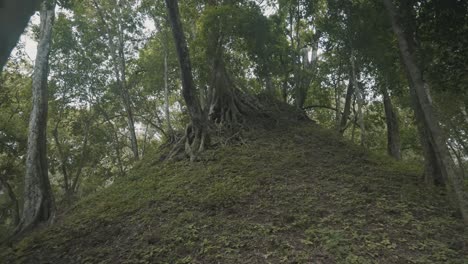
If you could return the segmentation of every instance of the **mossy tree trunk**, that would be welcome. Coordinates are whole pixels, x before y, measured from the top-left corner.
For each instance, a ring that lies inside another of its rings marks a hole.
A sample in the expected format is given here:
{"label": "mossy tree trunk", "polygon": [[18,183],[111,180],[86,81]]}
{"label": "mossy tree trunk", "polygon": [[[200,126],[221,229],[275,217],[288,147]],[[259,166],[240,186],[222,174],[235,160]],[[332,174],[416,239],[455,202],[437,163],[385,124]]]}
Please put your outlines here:
{"label": "mossy tree trunk", "polygon": [[457,199],[458,205],[466,225],[468,225],[468,199],[463,178],[456,172],[454,163],[451,157],[447,144],[446,139],[440,126],[439,120],[436,114],[429,96],[429,84],[423,80],[422,73],[417,65],[415,57],[411,49],[405,33],[400,24],[396,9],[392,0],[383,0],[385,6],[389,15],[393,30],[397,38],[399,46],[402,61],[405,67],[410,83],[410,87],[413,91],[413,95],[415,99],[415,108],[419,109],[422,117],[422,122],[428,137],[430,143],[432,144],[435,156],[441,169],[442,175],[449,183],[447,186]]}
{"label": "mossy tree trunk", "polygon": [[47,82],[49,63],[49,57],[51,42],[53,22],[55,15],[55,1],[47,1],[42,4],[40,15],[40,35],[34,69],[32,90],[33,88],[33,107],[30,117],[28,136],[28,145],[27,149],[23,212],[15,233],[18,235],[31,230],[41,223],[51,222],[54,219],[55,209],[54,199],[48,176],[47,143],[47,133],[48,91]]}

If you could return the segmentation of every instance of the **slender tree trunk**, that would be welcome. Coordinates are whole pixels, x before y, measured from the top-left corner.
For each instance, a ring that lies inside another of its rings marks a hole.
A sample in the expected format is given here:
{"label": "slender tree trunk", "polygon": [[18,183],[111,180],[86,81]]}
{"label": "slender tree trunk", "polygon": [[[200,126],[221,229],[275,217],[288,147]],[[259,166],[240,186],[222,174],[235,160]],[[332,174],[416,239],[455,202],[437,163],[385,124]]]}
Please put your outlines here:
{"label": "slender tree trunk", "polygon": [[174,136],[173,128],[172,127],[171,122],[169,104],[170,106],[169,97],[168,76],[168,37],[166,33],[164,35],[163,47],[164,51],[164,89],[165,111],[165,115],[166,119],[169,138],[170,141],[172,141]]}
{"label": "slender tree trunk", "polygon": [[410,48],[404,32],[399,23],[396,9],[391,0],[383,0],[385,6],[388,12],[394,33],[397,37],[399,45],[402,60],[409,78],[411,84],[410,88],[414,89],[415,100],[420,107],[423,118],[423,123],[429,136],[430,141],[434,147],[435,155],[441,166],[441,171],[443,176],[450,183],[448,191],[452,191],[457,199],[458,205],[463,217],[465,224],[468,225],[468,199],[463,178],[456,172],[454,163],[450,155],[447,145],[446,139],[439,124],[439,120],[434,110],[428,94],[429,86],[422,78],[422,74],[416,63],[415,57],[410,50]]}
{"label": "slender tree trunk", "polygon": [[412,104],[414,109],[416,121],[417,128],[419,136],[420,143],[422,148],[424,159],[424,180],[427,184],[432,185],[445,185],[446,182],[443,176],[442,169],[439,159],[437,159],[433,144],[430,140],[430,136],[425,127],[423,114],[420,106],[417,101],[414,89],[410,89]]}
{"label": "slender tree trunk", "polygon": [[361,146],[365,146],[366,144],[366,133],[364,121],[364,115],[363,110],[364,98],[362,89],[360,88],[358,84],[357,77],[354,54],[352,54],[351,57],[352,78],[353,86],[355,87],[354,92],[355,90],[355,96],[358,108],[357,112],[358,122],[360,129],[360,142]]}
{"label": "slender tree trunk", "polygon": [[335,109],[336,107],[335,114],[335,126],[338,130],[340,128],[341,114],[341,88],[340,90],[341,85],[341,81],[339,80],[338,79],[335,83],[334,92],[335,90],[334,98],[335,96]]}
{"label": "slender tree trunk", "polygon": [[354,97],[352,109],[353,111],[353,118],[354,122],[352,122],[353,128],[352,126],[352,130],[351,141],[354,142],[355,138],[355,132],[357,124],[358,118],[358,116],[356,112],[356,98]]}
{"label": "slender tree trunk", "polygon": [[88,152],[89,132],[91,124],[90,122],[86,122],[84,125],[86,129],[84,133],[84,136],[82,146],[82,150],[78,163],[77,170],[73,178],[71,183],[71,190],[70,195],[74,195],[77,191],[79,180],[82,173],[82,169],[83,169],[86,158],[86,156]]}
{"label": "slender tree trunk", "polygon": [[449,144],[448,144],[451,150],[457,161],[460,172],[461,175],[464,180],[466,176],[465,173],[465,168],[463,164],[463,157],[459,150],[449,142]]}
{"label": "slender tree trunk", "polygon": [[130,135],[130,139],[131,147],[134,157],[134,159],[139,160],[139,155],[138,146],[134,123],[134,117],[131,102],[130,96],[128,90],[126,78],[126,67],[124,49],[124,45],[123,32],[121,28],[122,24],[119,13],[118,48],[115,44],[113,40],[113,36],[105,18],[104,14],[101,8],[98,4],[96,0],[93,0],[93,3],[97,11],[103,25],[106,30],[107,37],[110,51],[113,62],[114,72],[116,76],[116,81],[119,88],[120,94],[125,110],[127,117],[127,122]]}
{"label": "slender tree trunk", "polygon": [[400,134],[399,129],[398,118],[395,110],[392,104],[390,95],[385,87],[382,87],[383,101],[386,120],[387,130],[387,151],[389,155],[397,160],[401,160],[401,153]]}
{"label": "slender tree trunk", "polygon": [[122,159],[121,155],[119,139],[117,131],[109,116],[105,110],[103,109],[98,105],[96,105],[98,110],[103,116],[105,120],[108,124],[110,128],[112,131],[113,139],[114,137],[113,143],[114,149],[116,153],[117,164],[119,169],[120,175],[123,176],[125,175],[125,171],[124,171]]}
{"label": "slender tree trunk", "polygon": [[339,131],[340,134],[343,135],[347,127],[347,121],[349,117],[351,111],[352,97],[354,93],[354,87],[352,79],[352,74],[350,74],[351,79],[350,77],[349,81],[346,95],[344,108],[340,124]]}
{"label": "slender tree trunk", "polygon": [[288,76],[285,76],[285,77],[282,84],[282,97],[284,102],[287,103],[288,99]]}
{"label": "slender tree trunk", "polygon": [[265,86],[266,94],[271,97],[274,97],[276,93],[275,90],[275,88],[272,81],[271,75],[272,74],[268,73],[265,78]]}
{"label": "slender tree trunk", "polygon": [[146,124],[145,129],[145,131],[143,141],[142,151],[141,156],[144,157],[146,153],[146,149],[148,134],[148,130],[149,124]]}
{"label": "slender tree trunk", "polygon": [[139,156],[138,143],[134,124],[135,124],[132,105],[130,96],[127,85],[126,72],[126,65],[124,48],[125,44],[124,39],[124,33],[122,28],[123,24],[121,10],[120,6],[122,6],[121,0],[118,2],[119,7],[117,9],[119,13],[118,18],[118,55],[121,77],[122,92],[124,99],[125,107],[126,105],[127,120],[129,128],[131,145],[135,160],[139,160]]}
{"label": "slender tree trunk", "polygon": [[191,124],[187,128],[185,142],[186,150],[193,161],[196,157],[196,153],[204,150],[208,135],[207,126],[207,117],[203,111],[198,97],[196,95],[195,85],[193,80],[191,63],[189,53],[180,18],[179,9],[177,0],[165,0],[169,19],[172,30],[181,71],[182,85],[182,94],[188,109],[191,120]]}
{"label": "slender tree trunk", "polygon": [[60,168],[62,172],[64,179],[64,191],[67,196],[69,195],[70,189],[69,175],[66,163],[67,159],[64,154],[62,145],[59,138],[58,129],[59,122],[57,122],[52,133],[53,134],[53,138],[57,147],[58,152],[60,160]]}
{"label": "slender tree trunk", "polygon": [[47,143],[47,139],[46,130],[47,126],[48,94],[47,87],[48,67],[52,30],[55,13],[54,14],[55,4],[46,2],[42,4],[40,15],[40,35],[34,69],[33,78],[33,108],[31,113],[29,125],[27,153],[23,211],[20,222],[15,233],[18,234],[29,231],[41,223],[50,222],[54,219],[55,209],[54,199],[48,176]]}

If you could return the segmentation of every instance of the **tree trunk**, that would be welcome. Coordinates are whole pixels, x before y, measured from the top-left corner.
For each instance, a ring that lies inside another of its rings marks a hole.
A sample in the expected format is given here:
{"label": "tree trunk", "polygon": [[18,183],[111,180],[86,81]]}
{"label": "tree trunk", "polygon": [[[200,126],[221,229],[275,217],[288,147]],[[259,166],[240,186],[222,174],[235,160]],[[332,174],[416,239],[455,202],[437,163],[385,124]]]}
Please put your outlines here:
{"label": "tree trunk", "polygon": [[54,140],[57,147],[58,152],[60,160],[60,168],[62,172],[64,179],[64,191],[68,198],[69,195],[70,189],[69,175],[66,163],[68,157],[65,157],[65,155],[63,151],[62,145],[59,138],[58,129],[59,122],[57,122],[52,133],[53,135]]}
{"label": "tree trunk", "polygon": [[0,179],[0,185],[4,186],[6,190],[7,194],[10,199],[11,203],[12,203],[14,208],[13,223],[14,225],[18,225],[20,221],[20,214],[19,203],[17,197],[14,192],[13,189],[6,179],[3,179],[1,176]]}
{"label": "tree trunk", "polygon": [[106,30],[109,47],[111,55],[113,62],[114,72],[116,77],[116,81],[119,88],[121,98],[124,106],[125,112],[127,116],[127,122],[130,135],[131,148],[134,156],[134,159],[139,160],[139,155],[137,139],[134,124],[134,117],[131,102],[130,96],[128,90],[126,78],[126,68],[125,61],[124,46],[123,33],[121,27],[122,22],[119,13],[118,48],[115,44],[113,40],[113,36],[101,8],[95,0],[93,0],[94,5],[102,22],[103,26]]}
{"label": "tree trunk", "polygon": [[29,125],[27,153],[23,211],[20,222],[15,233],[18,234],[26,232],[32,229],[41,223],[53,221],[55,211],[55,207],[53,195],[48,176],[47,143],[47,136],[46,132],[47,124],[48,98],[47,84],[48,70],[48,64],[54,15],[55,3],[49,3],[45,2],[42,5],[40,13],[40,35],[34,69],[32,90],[33,88],[33,108],[31,113]]}
{"label": "tree trunk", "polygon": [[[347,127],[347,121],[349,118],[351,110],[352,97],[354,93],[354,87],[353,82],[350,77],[350,79],[348,85],[347,91],[346,95],[344,108],[340,124],[339,131],[340,134],[343,135]],[[351,78],[351,73],[350,76]]]}
{"label": "tree trunk", "polygon": [[79,180],[83,169],[86,155],[87,155],[89,138],[89,132],[91,124],[91,122],[86,122],[84,125],[86,129],[85,133],[84,131],[84,136],[82,146],[82,151],[79,160],[76,173],[75,172],[74,178],[69,180],[73,181],[71,183],[71,189],[70,194],[73,195],[77,192]]}
{"label": "tree trunk", "polygon": [[387,130],[387,151],[389,155],[397,160],[401,160],[401,150],[400,137],[398,120],[396,112],[392,104],[390,96],[386,88],[382,87],[383,101],[386,120]]}
{"label": "tree trunk", "polygon": [[288,76],[285,76],[285,77],[282,84],[282,97],[284,102],[287,103],[288,101]]}
{"label": "tree trunk", "polygon": [[266,94],[271,97],[273,98],[276,94],[275,88],[273,84],[271,74],[269,73],[268,72],[265,78],[265,86]]}
{"label": "tree trunk", "polygon": [[201,107],[199,99],[196,95],[195,85],[193,80],[191,63],[189,53],[180,18],[179,9],[177,0],[165,0],[169,19],[172,30],[181,71],[182,85],[182,94],[188,109],[191,120],[191,124],[187,127],[184,142],[185,140],[185,150],[190,156],[191,161],[195,159],[197,153],[204,150],[208,135],[207,126],[207,118]]}
{"label": "tree trunk", "polygon": [[251,95],[237,88],[229,73],[225,62],[224,47],[225,40],[223,37],[223,32],[219,30],[212,33],[213,35],[209,38],[214,40],[209,47],[206,47],[206,57],[211,68],[211,82],[209,86],[208,108],[209,110],[208,115],[209,119],[217,123],[231,128],[236,126],[236,124],[245,121],[244,117],[254,114],[257,114],[259,109],[259,102]]}
{"label": "tree trunk", "polygon": [[122,28],[123,24],[121,11],[120,7],[122,6],[120,0],[118,4],[119,8],[117,8],[119,13],[118,18],[118,55],[121,77],[121,90],[123,95],[125,108],[127,115],[127,120],[129,128],[131,145],[132,151],[136,160],[140,159],[139,158],[139,154],[138,145],[134,123],[135,123],[134,118],[131,100],[128,90],[126,76],[126,65],[124,49],[125,44],[123,36],[123,30]]}
{"label": "tree trunk", "polygon": [[219,47],[218,50],[214,55],[212,59],[212,82],[210,86],[211,93],[209,112],[209,118],[217,123],[238,123],[242,115],[241,110],[243,107],[236,94],[234,85],[227,71],[224,61],[222,57],[223,55]]}
{"label": "tree trunk", "polygon": [[424,180],[427,184],[432,185],[446,185],[441,169],[442,170],[440,163],[436,156],[435,152],[434,147],[429,137],[430,137],[429,133],[426,130],[424,123],[424,119],[422,111],[417,101],[414,89],[409,90],[411,94],[412,104],[414,109],[416,121],[417,128],[419,136],[420,143],[422,148],[424,159]]}
{"label": "tree trunk", "polygon": [[164,89],[165,111],[165,115],[166,119],[169,138],[169,142],[173,140],[174,134],[173,129],[171,123],[170,114],[169,103],[170,105],[169,98],[168,76],[168,37],[166,33],[164,35],[163,47],[164,51]]}
{"label": "tree trunk", "polygon": [[430,141],[434,148],[435,155],[440,164],[443,177],[450,183],[449,191],[453,191],[458,203],[459,208],[464,220],[465,224],[468,225],[468,199],[464,181],[462,177],[458,175],[455,169],[455,165],[451,157],[446,143],[446,139],[439,124],[439,120],[434,110],[428,94],[429,86],[422,78],[422,74],[416,63],[415,55],[410,50],[409,45],[404,32],[400,26],[395,8],[391,0],[383,0],[385,6],[389,15],[393,30],[398,40],[402,60],[411,84],[410,89],[414,90],[415,100],[421,111],[423,119],[423,124],[429,137]]}
{"label": "tree trunk", "polygon": [[97,110],[101,113],[112,131],[113,139],[113,143],[114,149],[116,153],[116,157],[117,163],[121,177],[122,176],[126,175],[125,174],[121,155],[119,139],[117,132],[117,130],[111,120],[109,116],[105,110],[101,108],[97,103],[96,106]]}
{"label": "tree trunk", "polygon": [[335,128],[339,129],[340,125],[341,113],[341,88],[340,90],[341,85],[341,81],[339,80],[335,80],[334,89],[335,109],[336,107],[335,114]]}
{"label": "tree trunk", "polygon": [[354,92],[355,90],[355,96],[358,108],[357,113],[358,122],[360,130],[360,145],[365,147],[366,143],[366,133],[364,121],[363,107],[364,101],[364,97],[363,92],[361,88],[358,84],[355,63],[355,58],[353,53],[351,56],[352,80],[354,88],[355,86]]}

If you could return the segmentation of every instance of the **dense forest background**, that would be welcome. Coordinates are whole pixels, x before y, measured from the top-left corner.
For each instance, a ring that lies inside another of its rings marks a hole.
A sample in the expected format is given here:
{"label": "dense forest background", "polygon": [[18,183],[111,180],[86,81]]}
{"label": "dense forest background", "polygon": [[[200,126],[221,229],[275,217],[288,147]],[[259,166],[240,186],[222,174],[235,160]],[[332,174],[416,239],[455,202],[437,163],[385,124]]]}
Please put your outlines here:
{"label": "dense forest background", "polygon": [[[48,221],[84,197],[108,187],[118,178],[125,177],[139,160],[171,146],[166,158],[197,160],[197,154],[211,147],[209,139],[222,134],[229,138],[238,136],[238,132],[253,126],[259,117],[267,116],[272,102],[283,102],[321,126],[373,152],[387,154],[389,158],[419,164],[424,168],[420,182],[447,188],[466,223],[467,212],[468,136],[468,2],[461,0],[401,0],[395,4],[389,0],[276,0],[249,1],[185,0],[181,1],[115,0],[57,0],[43,3],[24,34],[38,42],[36,59],[28,58],[24,40],[19,42],[0,76],[0,237],[6,237],[14,231],[21,232]],[[32,140],[39,142],[34,149]]]}

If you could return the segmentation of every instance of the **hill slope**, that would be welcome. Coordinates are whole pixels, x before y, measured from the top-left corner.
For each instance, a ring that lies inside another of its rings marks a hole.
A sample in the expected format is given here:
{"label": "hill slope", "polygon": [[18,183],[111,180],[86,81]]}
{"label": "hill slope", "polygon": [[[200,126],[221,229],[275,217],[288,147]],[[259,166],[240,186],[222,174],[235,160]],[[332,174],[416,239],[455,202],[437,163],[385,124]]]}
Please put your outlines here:
{"label": "hill slope", "polygon": [[132,171],[131,175],[99,193],[83,200],[53,226],[35,233],[14,247],[0,254],[0,263],[252,263],[467,263],[467,254],[463,252],[464,234],[463,225],[442,190],[430,189],[420,184],[421,173],[409,165],[391,161],[384,157],[373,156],[358,148],[342,141],[315,125],[305,122],[299,125],[268,130],[258,130],[243,136],[243,144],[220,147],[204,152],[203,161],[193,163],[179,162],[155,163],[149,158],[143,161]]}

